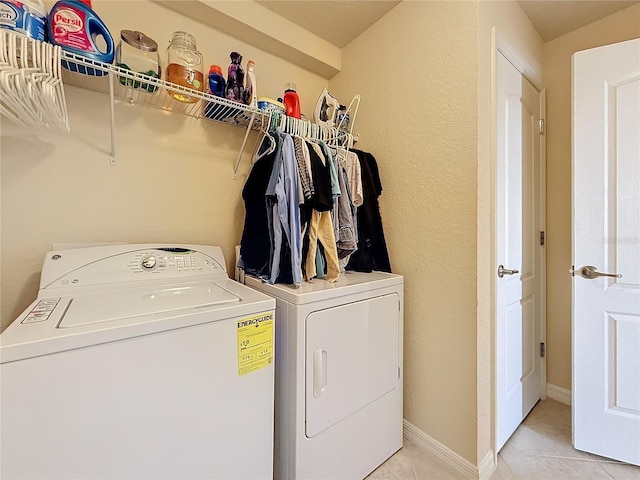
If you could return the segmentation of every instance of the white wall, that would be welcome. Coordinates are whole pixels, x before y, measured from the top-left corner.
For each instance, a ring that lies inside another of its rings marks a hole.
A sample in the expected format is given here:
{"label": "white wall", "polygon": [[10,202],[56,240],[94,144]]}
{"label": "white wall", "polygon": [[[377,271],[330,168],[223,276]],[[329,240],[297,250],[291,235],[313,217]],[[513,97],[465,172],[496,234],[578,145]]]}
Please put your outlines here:
{"label": "white wall", "polygon": [[[116,131],[117,167],[109,165],[109,113],[107,96],[72,88],[66,89],[72,132],[24,130],[2,119],[1,138],[1,317],[3,329],[36,297],[42,259],[53,243],[159,242],[216,244],[222,246],[229,268],[233,260],[233,246],[239,241],[244,217],[241,189],[250,167],[251,147],[241,163],[238,181],[232,180],[232,169],[242,141],[243,129],[195,119],[142,106],[116,105]],[[232,49],[255,61],[259,95],[281,96],[285,81],[295,81],[304,112],[310,116],[319,93],[327,84],[326,80],[247,44],[149,1],[115,2],[95,0],[92,5],[117,38],[121,29],[138,29],[157,40],[163,54],[173,31],[182,29],[193,34],[207,65],[218,62],[226,71]]]}

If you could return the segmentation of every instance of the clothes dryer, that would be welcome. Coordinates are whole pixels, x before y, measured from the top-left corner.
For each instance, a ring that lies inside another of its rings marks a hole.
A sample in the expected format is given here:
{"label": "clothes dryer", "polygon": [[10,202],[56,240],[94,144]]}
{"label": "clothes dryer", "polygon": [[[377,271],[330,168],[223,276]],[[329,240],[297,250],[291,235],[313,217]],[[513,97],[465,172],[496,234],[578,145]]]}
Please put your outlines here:
{"label": "clothes dryer", "polygon": [[263,479],[272,477],[274,372],[273,347],[274,300],[228,278],[221,248],[207,246],[149,244],[97,247],[49,252],[45,259],[37,299],[0,335],[1,415],[0,478],[92,479],[173,478]]}
{"label": "clothes dryer", "polygon": [[402,447],[403,433],[402,401],[403,397],[403,276],[379,272],[367,273],[346,272],[334,283],[318,280],[306,282],[298,289],[285,285],[270,285],[247,275],[242,281],[276,299],[276,406],[274,471],[276,479],[362,479]]}

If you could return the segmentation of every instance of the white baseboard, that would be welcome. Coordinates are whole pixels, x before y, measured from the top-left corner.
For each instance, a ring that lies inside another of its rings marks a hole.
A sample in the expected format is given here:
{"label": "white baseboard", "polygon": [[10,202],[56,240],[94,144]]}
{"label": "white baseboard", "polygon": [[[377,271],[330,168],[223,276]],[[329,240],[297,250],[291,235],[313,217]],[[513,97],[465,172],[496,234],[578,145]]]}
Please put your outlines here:
{"label": "white baseboard", "polygon": [[494,453],[492,450],[489,450],[485,456],[480,462],[478,466],[479,474],[479,480],[488,480],[496,469],[497,465]]}
{"label": "white baseboard", "polygon": [[572,395],[570,390],[551,384],[547,383],[547,397],[569,406],[571,406]]}
{"label": "white baseboard", "polygon": [[404,428],[404,437],[432,453],[470,480],[488,480],[496,467],[494,460],[494,455],[492,451],[488,452],[477,467],[467,460],[430,436],[406,420],[403,420]]}

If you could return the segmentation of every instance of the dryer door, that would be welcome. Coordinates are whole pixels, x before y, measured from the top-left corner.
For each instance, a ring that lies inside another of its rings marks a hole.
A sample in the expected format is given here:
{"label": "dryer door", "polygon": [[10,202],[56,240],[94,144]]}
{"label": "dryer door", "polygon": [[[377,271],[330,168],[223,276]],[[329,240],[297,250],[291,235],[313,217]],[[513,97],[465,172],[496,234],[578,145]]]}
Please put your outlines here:
{"label": "dryer door", "polygon": [[306,320],[306,437],[313,437],[336,423],[397,387],[399,383],[400,367],[400,327],[399,296],[394,293],[310,313]]}

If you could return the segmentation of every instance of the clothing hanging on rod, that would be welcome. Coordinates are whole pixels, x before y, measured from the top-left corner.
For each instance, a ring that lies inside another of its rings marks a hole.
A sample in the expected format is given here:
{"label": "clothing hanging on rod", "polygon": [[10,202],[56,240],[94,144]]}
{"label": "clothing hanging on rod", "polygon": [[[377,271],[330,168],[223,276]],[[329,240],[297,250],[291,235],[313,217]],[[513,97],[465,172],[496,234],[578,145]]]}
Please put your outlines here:
{"label": "clothing hanging on rod", "polygon": [[382,185],[376,160],[372,154],[358,150],[352,150],[357,155],[361,168],[363,191],[363,203],[357,210],[358,226],[358,250],[352,254],[346,268],[351,270],[362,272],[370,272],[374,270],[386,272],[391,272],[391,268],[383,228],[378,199],[382,192]]}
{"label": "clothing hanging on rod", "polygon": [[338,156],[340,164],[342,165],[347,175],[353,204],[356,208],[363,204],[363,195],[361,171],[361,167],[360,162],[356,153],[352,151],[344,149],[338,149]]}
{"label": "clothing hanging on rod", "polygon": [[241,243],[241,258],[238,266],[270,283],[283,283],[299,285],[301,281],[324,277],[328,281],[335,281],[343,270],[371,271],[376,270],[391,272],[377,199],[382,191],[375,157],[365,152],[348,150],[353,143],[352,134],[334,127],[315,125],[304,119],[297,119],[273,113],[265,129],[254,159],[254,165],[243,190],[243,198],[247,212]]}
{"label": "clothing hanging on rod", "polygon": [[301,186],[303,193],[303,202],[312,198],[315,191],[312,180],[311,162],[308,151],[301,136],[296,136],[294,139],[294,144],[297,163],[298,161],[298,170]]}
{"label": "clothing hanging on rod", "polygon": [[357,242],[355,222],[357,209],[353,206],[347,178],[343,167],[339,165],[335,165],[338,171],[339,186],[342,193],[334,204],[333,215],[334,231],[336,235],[336,244],[339,260],[341,260],[341,272],[345,269],[348,257],[357,250]]}
{"label": "clothing hanging on rod", "polygon": [[[295,149],[292,136],[284,134],[278,134],[281,141],[280,157],[275,159],[274,172],[279,161],[281,164],[274,183],[270,180],[266,193],[268,222],[273,228],[272,252],[270,256],[271,264],[269,283],[277,283],[282,270],[287,281],[291,272],[291,283],[299,285],[302,281],[302,248],[298,186],[297,165],[295,157]],[[271,180],[275,177],[272,173]]]}
{"label": "clothing hanging on rod", "polygon": [[[304,268],[312,274],[304,277],[308,279],[314,277],[315,253],[318,240],[322,244],[324,253],[331,259],[330,265],[332,274],[327,279],[334,281],[339,274],[338,256],[331,214],[335,200],[340,194],[337,176],[332,180],[331,170],[334,166],[333,161],[327,159],[321,146],[281,132],[277,132],[277,147],[273,153],[262,156],[256,160],[243,191],[243,198],[247,212],[241,243],[241,267],[248,273],[257,275],[269,283],[279,283],[300,284],[302,277],[302,232],[310,235],[314,245]],[[269,141],[265,138],[259,151],[265,150]],[[304,194],[298,191],[305,177]],[[250,191],[256,189],[257,193]]]}
{"label": "clothing hanging on rod", "polygon": [[307,146],[311,160],[312,176],[315,193],[314,197],[302,207],[305,212],[304,217],[310,222],[307,230],[308,240],[308,249],[305,256],[305,279],[310,280],[317,275],[316,265],[317,247],[319,241],[322,245],[327,263],[327,270],[326,280],[331,282],[337,280],[340,272],[335,234],[331,214],[336,199],[340,194],[339,186],[335,183],[338,177],[332,174],[332,160],[326,158],[324,153],[318,144],[311,142],[307,142]]}
{"label": "clothing hanging on rod", "polygon": [[[271,265],[271,245],[265,195],[274,165],[279,152],[278,143],[279,139],[276,139],[276,149],[271,153],[262,157],[255,162],[250,172],[243,188],[242,195],[245,207],[245,220],[240,245],[240,259],[237,266],[249,274],[261,277],[269,274]],[[265,138],[262,143],[268,142]],[[264,145],[265,149],[269,147]]]}

